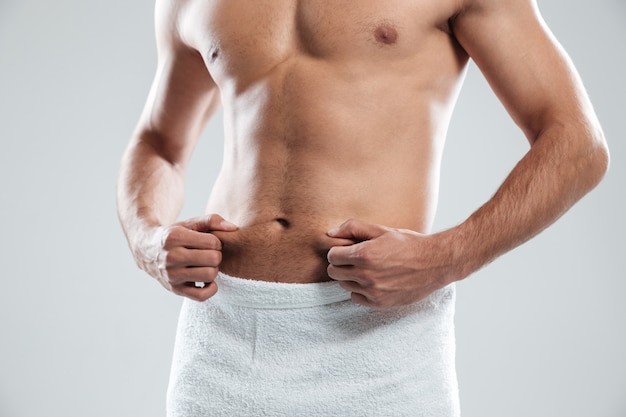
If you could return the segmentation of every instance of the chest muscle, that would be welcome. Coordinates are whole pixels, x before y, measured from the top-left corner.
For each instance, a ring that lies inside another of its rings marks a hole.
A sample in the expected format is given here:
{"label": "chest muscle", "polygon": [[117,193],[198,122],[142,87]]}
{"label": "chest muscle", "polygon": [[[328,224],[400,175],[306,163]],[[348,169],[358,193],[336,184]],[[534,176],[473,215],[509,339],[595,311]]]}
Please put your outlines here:
{"label": "chest muscle", "polygon": [[435,37],[448,36],[441,29],[454,12],[449,4],[453,1],[409,0],[389,0],[384,2],[369,0],[358,1],[346,0],[193,0],[187,9],[182,22],[183,35],[202,55],[209,68],[224,75],[235,74],[240,76],[247,71],[265,72],[291,57],[302,55],[328,60],[390,61],[414,56]]}

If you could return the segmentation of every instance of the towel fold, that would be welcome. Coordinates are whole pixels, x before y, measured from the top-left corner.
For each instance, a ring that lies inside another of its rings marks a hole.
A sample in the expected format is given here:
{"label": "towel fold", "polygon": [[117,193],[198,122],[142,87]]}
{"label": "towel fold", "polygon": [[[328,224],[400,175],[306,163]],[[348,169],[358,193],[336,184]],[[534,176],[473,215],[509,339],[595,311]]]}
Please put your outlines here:
{"label": "towel fold", "polygon": [[244,307],[267,309],[304,308],[345,301],[351,298],[350,293],[339,286],[338,282],[332,281],[310,284],[298,284],[270,282],[238,278],[219,273],[216,279],[219,290],[219,298],[223,302]]}

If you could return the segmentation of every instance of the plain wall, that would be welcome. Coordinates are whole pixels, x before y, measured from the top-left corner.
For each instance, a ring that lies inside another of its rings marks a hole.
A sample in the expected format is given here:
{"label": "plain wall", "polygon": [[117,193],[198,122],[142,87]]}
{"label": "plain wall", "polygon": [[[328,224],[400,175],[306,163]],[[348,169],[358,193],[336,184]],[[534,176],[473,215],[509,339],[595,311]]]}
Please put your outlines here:
{"label": "plain wall", "polygon": [[[163,416],[165,392],[180,300],[135,267],[117,220],[115,208],[115,185],[120,158],[141,110],[156,66],[151,1],[1,0],[0,7],[0,179],[1,183],[0,256],[3,277],[0,289],[0,417]],[[626,417],[626,306],[625,143],[626,6],[622,0],[539,0],[545,19],[577,65],[605,130],[612,153],[612,167],[604,182],[547,231],[459,284],[457,309],[458,363],[463,417],[569,416]],[[455,112],[444,159],[436,230],[456,225],[489,198],[528,146],[476,69],[472,66]],[[198,147],[190,172],[183,218],[201,214],[221,160],[221,120],[212,121]]]}

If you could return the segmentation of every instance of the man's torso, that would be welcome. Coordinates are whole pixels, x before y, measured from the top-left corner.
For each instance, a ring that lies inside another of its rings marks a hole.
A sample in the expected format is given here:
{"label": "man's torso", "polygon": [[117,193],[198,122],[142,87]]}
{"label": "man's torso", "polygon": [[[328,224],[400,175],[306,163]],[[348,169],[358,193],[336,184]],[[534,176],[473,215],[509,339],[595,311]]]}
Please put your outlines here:
{"label": "man's torso", "polygon": [[430,230],[436,206],[440,160],[447,127],[468,58],[449,31],[448,21],[456,14],[456,1],[399,0],[387,2],[364,2],[301,0],[224,0],[212,1],[188,0],[180,7],[179,26],[182,39],[198,52],[220,90],[225,130],[225,149],[223,165],[206,210],[218,213],[240,226],[239,232],[215,233],[223,242],[222,270],[232,276],[289,282],[312,282],[326,280],[326,252],[331,246],[347,243],[327,237],[324,232],[350,218],[423,232]]}

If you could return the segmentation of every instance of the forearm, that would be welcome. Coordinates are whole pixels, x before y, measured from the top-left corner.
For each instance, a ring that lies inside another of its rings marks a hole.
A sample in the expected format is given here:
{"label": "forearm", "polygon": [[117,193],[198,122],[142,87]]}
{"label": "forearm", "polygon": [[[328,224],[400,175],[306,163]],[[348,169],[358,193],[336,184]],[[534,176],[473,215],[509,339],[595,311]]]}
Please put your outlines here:
{"label": "forearm", "polygon": [[117,198],[117,205],[119,218],[131,248],[135,254],[142,242],[146,240],[146,235],[156,228],[173,223],[176,219],[182,207],[184,196],[184,183],[185,177],[184,168],[165,159],[149,141],[138,138],[131,142],[123,157],[118,183]]}
{"label": "forearm", "polygon": [[608,166],[608,152],[600,130],[596,135],[577,132],[570,132],[558,126],[544,131],[537,139],[530,150],[516,166],[492,198],[460,225],[446,233],[449,239],[459,266],[456,279],[464,278],[501,255],[530,239],[555,221],[600,181]]}
{"label": "forearm", "polygon": [[[155,134],[134,137],[123,158],[118,186],[118,209],[119,217],[137,265],[173,293],[198,301],[204,301],[216,293],[218,287],[214,282],[221,259],[221,242],[211,231],[236,231],[237,227],[216,214],[198,217],[181,221],[176,221],[184,200],[184,181],[189,149],[172,147],[172,142]],[[169,152],[161,150],[169,144]]]}

